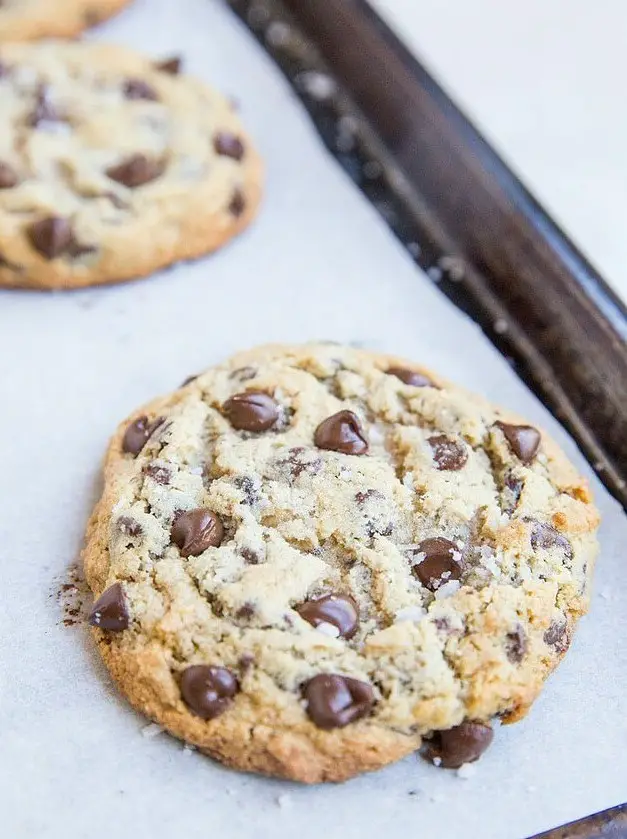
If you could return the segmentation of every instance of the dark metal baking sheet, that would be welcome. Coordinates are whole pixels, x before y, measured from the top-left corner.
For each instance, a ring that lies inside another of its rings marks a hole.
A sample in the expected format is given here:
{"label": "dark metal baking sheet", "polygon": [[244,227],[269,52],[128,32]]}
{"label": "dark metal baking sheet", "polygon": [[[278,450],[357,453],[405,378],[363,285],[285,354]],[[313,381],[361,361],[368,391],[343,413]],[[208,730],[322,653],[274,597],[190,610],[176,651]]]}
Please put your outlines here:
{"label": "dark metal baking sheet", "polygon": [[[568,429],[609,491],[627,508],[627,439],[622,418],[627,401],[627,308],[419,62],[409,52],[363,0],[228,0],[229,4],[271,54],[302,100],[327,147],[378,210],[427,274],[453,302],[475,320],[516,371]],[[627,804],[542,834],[543,839],[619,839],[627,836]]]}
{"label": "dark metal baking sheet", "polygon": [[279,64],[304,104],[328,148],[373,203],[441,290],[480,325],[487,336],[510,361],[517,372],[572,434],[608,490],[627,508],[627,437],[623,429],[623,413],[627,400],[627,308],[434,80],[363,0],[229,0],[230,5]]}

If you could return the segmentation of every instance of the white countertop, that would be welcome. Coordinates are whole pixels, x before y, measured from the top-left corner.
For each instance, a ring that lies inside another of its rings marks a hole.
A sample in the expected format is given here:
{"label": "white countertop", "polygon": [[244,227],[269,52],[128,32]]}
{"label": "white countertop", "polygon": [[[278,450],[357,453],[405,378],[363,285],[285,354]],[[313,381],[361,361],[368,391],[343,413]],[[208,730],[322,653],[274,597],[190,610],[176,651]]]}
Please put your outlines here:
{"label": "white countertop", "polygon": [[478,126],[602,274],[627,300],[627,109],[625,105],[625,87],[627,76],[627,4],[622,0],[526,0],[525,4],[496,0],[371,0]]}

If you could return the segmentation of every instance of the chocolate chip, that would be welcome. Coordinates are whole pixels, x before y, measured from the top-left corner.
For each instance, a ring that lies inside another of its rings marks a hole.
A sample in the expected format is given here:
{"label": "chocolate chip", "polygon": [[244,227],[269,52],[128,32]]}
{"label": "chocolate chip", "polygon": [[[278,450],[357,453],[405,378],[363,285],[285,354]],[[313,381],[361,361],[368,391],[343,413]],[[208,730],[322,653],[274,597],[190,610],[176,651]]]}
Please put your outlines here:
{"label": "chocolate chip", "polygon": [[374,703],[374,694],[370,685],[355,679],[333,674],[320,674],[315,676],[304,685],[303,692],[307,705],[307,714],[318,727],[324,729],[331,729],[343,727],[367,715],[370,711]]}
{"label": "chocolate chip", "polygon": [[164,486],[169,485],[171,480],[171,471],[165,467],[155,463],[148,463],[143,469],[143,473],[158,484]]}
{"label": "chocolate chip", "polygon": [[573,551],[571,542],[552,526],[546,523],[538,522],[534,521],[530,536],[531,545],[534,551],[542,549],[549,550],[556,547],[563,551],[566,558],[570,560],[573,556]]}
{"label": "chocolate chip", "polygon": [[212,511],[202,508],[198,508],[193,510],[180,513],[175,518],[171,530],[171,541],[178,546],[182,557],[198,556],[210,547],[218,547],[222,542],[224,535],[224,528],[218,516]]}
{"label": "chocolate chip", "polygon": [[129,627],[129,615],[126,600],[123,589],[120,583],[115,583],[103,592],[94,605],[88,619],[90,624],[101,629],[116,632],[123,631]]}
{"label": "chocolate chip", "polygon": [[528,646],[527,638],[522,627],[518,625],[513,632],[507,634],[506,639],[506,654],[509,661],[516,664],[521,662],[526,654]]}
{"label": "chocolate chip", "polygon": [[536,455],[540,446],[541,440],[541,436],[536,428],[526,425],[513,425],[500,422],[494,423],[503,433],[513,453],[526,465],[532,462]]}
{"label": "chocolate chip", "polygon": [[316,628],[321,624],[330,624],[338,629],[340,637],[350,639],[357,631],[359,624],[358,608],[353,598],[347,595],[341,595],[330,594],[314,600],[307,601],[296,608],[301,617]]}
{"label": "chocolate chip", "polygon": [[117,521],[117,529],[121,534],[135,538],[141,536],[143,533],[143,529],[139,523],[134,519],[128,516],[122,516]]}
{"label": "chocolate chip", "polygon": [[242,548],[240,552],[242,557],[247,564],[256,565],[260,563],[260,557],[258,553],[250,549],[246,548]]}
{"label": "chocolate chip", "polygon": [[554,621],[545,632],[543,637],[546,644],[554,648],[558,654],[562,654],[566,652],[570,644],[568,629],[566,622],[559,623]]}
{"label": "chocolate chip", "polygon": [[171,75],[178,75],[181,71],[183,62],[181,56],[174,56],[155,63],[155,69]]}
{"label": "chocolate chip", "polygon": [[397,367],[392,367],[387,370],[387,373],[394,376],[407,385],[418,387],[434,387],[433,382],[423,374],[417,371],[405,368]]}
{"label": "chocolate chip", "polygon": [[187,668],[183,673],[181,679],[181,692],[184,702],[194,714],[205,720],[213,719],[226,711],[239,690],[239,686],[236,678],[232,672],[226,668],[202,665],[194,665]]}
{"label": "chocolate chip", "polygon": [[249,506],[253,506],[260,501],[260,496],[259,487],[255,480],[249,476],[237,476],[234,480],[234,485],[243,492],[243,503]]}
{"label": "chocolate chip", "polygon": [[275,400],[267,394],[259,391],[248,391],[234,395],[221,406],[223,412],[233,427],[238,430],[254,432],[261,432],[270,429],[276,422],[279,416],[279,407]]}
{"label": "chocolate chip", "polygon": [[428,442],[432,450],[433,456],[437,469],[441,471],[459,471],[466,465],[468,458],[468,451],[464,444],[451,439],[444,435],[436,435],[429,438]]}
{"label": "chocolate chip", "polygon": [[0,160],[0,190],[10,189],[18,185],[19,181],[19,177],[13,168]]}
{"label": "chocolate chip", "polygon": [[442,537],[434,537],[422,541],[418,547],[418,552],[426,556],[418,564],[413,566],[412,571],[424,587],[433,592],[448,581],[460,579],[462,570],[459,562],[453,557],[460,552],[454,542]]}
{"label": "chocolate chip", "polygon": [[256,614],[256,610],[254,604],[249,602],[246,602],[239,608],[235,614],[236,619],[244,621],[249,621]]}
{"label": "chocolate chip", "polygon": [[317,447],[350,455],[362,455],[368,453],[368,444],[358,418],[352,411],[342,410],[326,419],[318,425],[314,437],[314,441]]}
{"label": "chocolate chip", "polygon": [[355,495],[355,500],[359,506],[364,506],[367,502],[372,500],[379,501],[384,499],[384,495],[380,491],[373,489],[369,489],[364,492],[357,492]]}
{"label": "chocolate chip", "polygon": [[441,767],[456,769],[467,763],[474,762],[487,750],[493,739],[493,729],[488,725],[475,722],[465,722],[460,725],[446,731],[436,732],[427,745],[426,757],[433,762],[439,759]]}
{"label": "chocolate chip", "polygon": [[190,384],[195,381],[198,377],[198,375],[191,375],[193,376],[188,376],[182,383],[179,388],[182,388]]}
{"label": "chocolate chip", "polygon": [[165,422],[165,418],[159,417],[151,422],[146,415],[141,417],[129,424],[122,439],[122,451],[136,456],[140,453],[155,430]]}
{"label": "chocolate chip", "polygon": [[220,132],[214,138],[214,148],[217,154],[221,156],[226,156],[238,161],[243,158],[245,151],[244,146],[240,138],[236,135],[226,132]]}
{"label": "chocolate chip", "polygon": [[27,124],[35,128],[45,123],[58,122],[62,121],[62,117],[50,100],[49,90],[43,85],[38,89],[35,107],[27,119]]}
{"label": "chocolate chip", "polygon": [[62,218],[51,216],[32,223],[27,230],[27,234],[32,245],[39,253],[47,259],[51,260],[65,253],[73,242],[73,235],[71,226],[69,221]]}
{"label": "chocolate chip", "polygon": [[235,189],[232,195],[228,208],[230,214],[237,218],[243,214],[246,208],[246,200],[243,192],[239,189]]}
{"label": "chocolate chip", "polygon": [[165,165],[163,162],[149,158],[142,154],[136,154],[127,158],[106,170],[106,173],[109,178],[130,188],[138,187],[153,181],[159,177],[165,171]]}
{"label": "chocolate chip", "polygon": [[122,89],[125,98],[131,100],[142,100],[157,101],[158,97],[156,91],[147,83],[141,79],[129,78],[124,83]]}

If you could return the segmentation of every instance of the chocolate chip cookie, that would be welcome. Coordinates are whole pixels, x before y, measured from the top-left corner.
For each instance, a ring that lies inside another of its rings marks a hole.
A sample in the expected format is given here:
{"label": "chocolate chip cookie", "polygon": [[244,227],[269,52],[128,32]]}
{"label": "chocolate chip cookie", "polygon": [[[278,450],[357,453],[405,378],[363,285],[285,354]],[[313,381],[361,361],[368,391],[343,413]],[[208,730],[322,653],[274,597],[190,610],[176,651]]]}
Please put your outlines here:
{"label": "chocolate chip cookie", "polygon": [[0,286],[42,289],[79,287],[140,277],[176,261],[196,257],[218,248],[250,222],[260,201],[261,163],[228,102],[198,81],[181,74],[179,60],[153,61],[122,48],[98,44],[49,42],[40,44],[0,45],[0,116],[3,128],[0,138]]}
{"label": "chocolate chip cookie", "polygon": [[144,407],[119,427],[106,458],[104,492],[89,525],[83,562],[96,599],[90,619],[106,666],[134,705],[175,735],[231,766],[306,782],[337,781],[386,764],[420,748],[435,763],[452,768],[476,759],[491,744],[494,721],[513,722],[523,717],[569,646],[575,623],[587,609],[599,518],[585,483],[545,432],[414,364],[396,358],[330,344],[271,346],[246,352],[184,383],[177,391]]}
{"label": "chocolate chip cookie", "polygon": [[20,41],[51,37],[71,37],[115,14],[128,4],[129,0],[0,0],[0,41]]}

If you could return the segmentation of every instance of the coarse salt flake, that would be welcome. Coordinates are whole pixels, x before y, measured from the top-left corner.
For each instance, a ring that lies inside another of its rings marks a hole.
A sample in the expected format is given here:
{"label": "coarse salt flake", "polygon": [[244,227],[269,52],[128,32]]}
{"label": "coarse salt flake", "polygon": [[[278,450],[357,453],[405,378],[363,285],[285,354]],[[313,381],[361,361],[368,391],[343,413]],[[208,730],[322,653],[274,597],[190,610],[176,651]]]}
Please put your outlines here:
{"label": "coarse salt flake", "polygon": [[163,729],[159,725],[155,723],[151,723],[151,724],[144,726],[141,731],[142,736],[150,739],[157,736],[163,732]]}
{"label": "coarse salt flake", "polygon": [[439,587],[435,593],[435,598],[438,600],[443,599],[449,597],[453,595],[459,590],[461,585],[459,580],[449,580]]}

